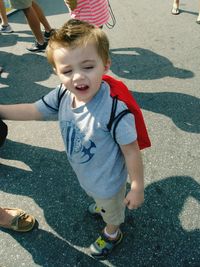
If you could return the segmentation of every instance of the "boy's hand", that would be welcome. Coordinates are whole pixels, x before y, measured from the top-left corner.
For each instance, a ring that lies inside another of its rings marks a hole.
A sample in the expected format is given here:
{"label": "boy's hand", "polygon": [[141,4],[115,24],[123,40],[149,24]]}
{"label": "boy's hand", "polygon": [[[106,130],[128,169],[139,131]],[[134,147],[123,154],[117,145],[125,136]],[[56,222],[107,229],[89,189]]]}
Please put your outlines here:
{"label": "boy's hand", "polygon": [[77,4],[77,0],[64,0],[65,3],[72,11],[76,8]]}
{"label": "boy's hand", "polygon": [[130,190],[126,196],[124,200],[124,204],[130,209],[135,209],[141,206],[144,201],[144,191],[138,192],[134,190]]}

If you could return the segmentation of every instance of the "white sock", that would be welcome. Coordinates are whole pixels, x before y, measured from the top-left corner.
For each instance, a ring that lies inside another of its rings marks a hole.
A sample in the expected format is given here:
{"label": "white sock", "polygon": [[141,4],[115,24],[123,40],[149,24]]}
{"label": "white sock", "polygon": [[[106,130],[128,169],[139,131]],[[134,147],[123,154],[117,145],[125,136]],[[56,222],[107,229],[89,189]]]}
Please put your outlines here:
{"label": "white sock", "polygon": [[105,226],[104,231],[104,235],[105,233],[106,237],[114,239],[116,239],[117,236],[119,232],[119,228],[115,233],[111,234],[107,233],[106,228]]}

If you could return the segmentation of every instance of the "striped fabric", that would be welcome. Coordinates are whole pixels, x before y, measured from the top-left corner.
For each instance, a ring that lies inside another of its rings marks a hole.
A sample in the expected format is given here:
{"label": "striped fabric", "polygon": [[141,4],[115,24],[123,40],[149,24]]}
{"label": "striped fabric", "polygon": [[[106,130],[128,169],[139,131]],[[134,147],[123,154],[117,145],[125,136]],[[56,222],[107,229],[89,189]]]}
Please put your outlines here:
{"label": "striped fabric", "polygon": [[99,27],[108,22],[109,18],[109,11],[108,4],[107,0],[78,0],[77,2],[77,6],[75,10],[71,11],[71,18],[82,20],[94,24]]}

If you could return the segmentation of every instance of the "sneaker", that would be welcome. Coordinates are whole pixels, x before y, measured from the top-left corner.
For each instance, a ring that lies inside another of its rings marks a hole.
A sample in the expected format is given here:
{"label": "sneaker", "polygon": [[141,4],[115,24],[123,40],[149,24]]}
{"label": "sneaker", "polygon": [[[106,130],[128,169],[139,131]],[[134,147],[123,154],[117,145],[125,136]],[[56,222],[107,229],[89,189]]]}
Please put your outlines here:
{"label": "sneaker", "polygon": [[28,51],[33,52],[43,52],[46,48],[48,43],[46,42],[45,41],[42,45],[40,44],[36,41],[35,42],[30,48],[27,48]]}
{"label": "sneaker", "polygon": [[96,216],[101,216],[101,209],[97,207],[96,203],[92,203],[88,208],[88,211],[91,215]]}
{"label": "sneaker", "polygon": [[6,124],[0,119],[0,147],[3,145],[6,139],[6,137],[8,133],[8,128]]}
{"label": "sneaker", "polygon": [[1,25],[0,28],[0,32],[3,33],[12,33],[13,31],[13,30],[9,24],[7,25]]}
{"label": "sneaker", "polygon": [[112,240],[105,236],[104,232],[93,244],[91,244],[90,248],[91,252],[91,256],[95,258],[101,259],[107,257],[118,244],[122,241],[123,237],[123,235],[121,231],[119,229],[119,233],[117,238],[113,240]]}
{"label": "sneaker", "polygon": [[46,41],[48,41],[53,33],[55,32],[55,29],[52,29],[48,32],[45,31],[44,33],[44,37]]}

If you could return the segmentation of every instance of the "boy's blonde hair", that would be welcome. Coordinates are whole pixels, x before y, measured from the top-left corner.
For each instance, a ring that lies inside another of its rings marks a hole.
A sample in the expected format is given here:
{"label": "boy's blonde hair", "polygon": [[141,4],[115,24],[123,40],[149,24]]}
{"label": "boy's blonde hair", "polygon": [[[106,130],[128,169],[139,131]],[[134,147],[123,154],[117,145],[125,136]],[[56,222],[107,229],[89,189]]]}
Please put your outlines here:
{"label": "boy's blonde hair", "polygon": [[109,41],[105,33],[99,28],[93,25],[86,22],[74,19],[70,19],[69,21],[65,23],[62,27],[54,32],[49,41],[46,51],[48,61],[55,67],[55,63],[53,54],[54,50],[60,47],[70,48],[72,49],[78,47],[85,47],[88,43],[92,42],[96,46],[97,52],[101,58],[104,64],[106,65],[109,59]]}

